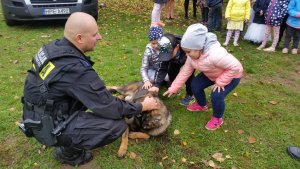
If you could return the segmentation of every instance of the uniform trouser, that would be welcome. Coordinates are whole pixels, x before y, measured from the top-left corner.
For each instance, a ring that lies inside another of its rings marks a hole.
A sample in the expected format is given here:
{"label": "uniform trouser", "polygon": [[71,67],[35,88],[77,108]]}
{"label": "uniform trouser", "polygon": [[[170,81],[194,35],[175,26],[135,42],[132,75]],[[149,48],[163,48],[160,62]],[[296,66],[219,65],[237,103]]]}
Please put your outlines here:
{"label": "uniform trouser", "polygon": [[[234,78],[229,84],[224,87],[225,89],[223,92],[222,89],[219,93],[218,91],[211,92],[211,101],[213,109],[213,116],[217,118],[222,118],[225,110],[225,104],[224,100],[227,95],[239,84],[240,80],[240,78]],[[192,90],[196,98],[197,102],[200,106],[204,106],[207,105],[206,96],[204,90],[206,88],[216,83],[214,82],[209,79],[202,73],[200,73],[200,74],[196,76],[192,82]]]}
{"label": "uniform trouser", "polygon": [[300,34],[300,29],[297,29],[292,27],[288,25],[287,26],[285,40],[284,44],[284,48],[288,48],[291,41],[291,38],[293,38],[293,43],[292,48],[294,49],[298,49]]}
{"label": "uniform trouser", "polygon": [[[182,64],[171,62],[169,63],[168,72],[170,83],[172,83],[175,79],[179,72],[181,67],[182,67]],[[186,86],[186,94],[190,96],[194,95],[193,94],[191,87],[192,80],[194,79],[194,72],[188,79],[185,84]]]}
{"label": "uniform trouser", "polygon": [[202,9],[201,7],[202,21],[202,22],[206,22],[204,23],[208,22],[208,18],[209,8],[207,7],[203,7]]}
{"label": "uniform trouser", "polygon": [[223,30],[222,29],[222,3],[220,3],[214,6],[215,7],[211,7],[209,8],[208,21],[208,31],[211,32],[212,32],[214,27],[213,26],[213,19],[215,19],[216,25],[216,29],[214,30],[219,31]]}
{"label": "uniform trouser", "polygon": [[78,148],[90,150],[91,149],[106,145],[114,141],[122,135],[126,129],[127,125],[124,119],[116,120],[100,118],[100,117],[93,114],[93,113],[81,111],[67,126],[67,128],[63,131],[62,135],[71,139],[72,141],[72,146]]}
{"label": "uniform trouser", "polygon": [[[184,2],[185,16],[186,17],[188,17],[189,1],[189,0],[185,0]],[[197,5],[196,7],[197,0],[192,0],[193,2],[193,17],[196,17]]]}

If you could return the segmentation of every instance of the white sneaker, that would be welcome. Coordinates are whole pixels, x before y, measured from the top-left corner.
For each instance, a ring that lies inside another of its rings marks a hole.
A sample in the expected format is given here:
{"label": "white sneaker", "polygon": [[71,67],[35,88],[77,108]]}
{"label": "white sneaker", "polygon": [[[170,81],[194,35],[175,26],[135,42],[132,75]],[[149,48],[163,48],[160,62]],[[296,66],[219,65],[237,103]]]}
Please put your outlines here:
{"label": "white sneaker", "polygon": [[297,54],[298,49],[294,48],[293,50],[292,48],[292,54]]}
{"label": "white sneaker", "polygon": [[263,49],[264,51],[269,52],[275,52],[275,48],[274,47],[271,47]]}
{"label": "white sneaker", "polygon": [[262,45],[261,45],[255,49],[260,50],[261,50],[266,47]]}
{"label": "white sneaker", "polygon": [[283,48],[282,51],[283,54],[287,54],[288,52],[288,48]]}
{"label": "white sneaker", "polygon": [[225,42],[224,44],[223,42],[223,46],[227,46],[229,44]]}

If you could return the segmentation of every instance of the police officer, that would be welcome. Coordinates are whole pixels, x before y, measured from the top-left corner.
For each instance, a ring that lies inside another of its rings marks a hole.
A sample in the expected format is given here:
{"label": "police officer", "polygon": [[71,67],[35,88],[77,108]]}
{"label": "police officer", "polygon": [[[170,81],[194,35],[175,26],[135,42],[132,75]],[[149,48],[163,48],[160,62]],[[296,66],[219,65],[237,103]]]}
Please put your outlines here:
{"label": "police officer", "polygon": [[22,98],[23,108],[23,119],[27,134],[35,137],[39,142],[49,146],[55,146],[54,157],[60,162],[72,165],[78,165],[86,163],[92,159],[91,149],[111,143],[123,134],[127,127],[124,117],[128,117],[156,108],[156,103],[153,98],[147,97],[142,103],[132,103],[124,101],[112,96],[105,87],[104,83],[92,67],[94,63],[84,53],[94,50],[97,43],[101,39],[95,19],[86,13],[76,12],[69,17],[65,25],[64,38],[49,43],[41,48],[32,60],[32,67],[28,72],[24,88],[24,97]]}

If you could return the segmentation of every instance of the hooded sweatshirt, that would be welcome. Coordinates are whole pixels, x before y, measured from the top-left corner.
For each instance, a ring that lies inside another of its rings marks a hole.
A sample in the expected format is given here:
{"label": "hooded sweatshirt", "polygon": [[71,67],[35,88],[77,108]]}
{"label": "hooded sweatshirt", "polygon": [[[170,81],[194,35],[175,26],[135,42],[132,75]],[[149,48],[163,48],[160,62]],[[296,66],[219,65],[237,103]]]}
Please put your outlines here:
{"label": "hooded sweatshirt", "polygon": [[201,72],[211,80],[215,82],[219,86],[223,87],[227,85],[235,78],[240,78],[243,73],[243,69],[242,65],[234,56],[227,52],[227,50],[220,45],[215,34],[207,32],[207,28],[201,24],[194,24],[189,26],[183,37],[180,45],[184,48],[196,50],[202,50],[203,54],[197,59],[192,59],[188,56],[184,65],[169,89],[167,89],[173,93],[177,93],[179,89],[183,86],[195,69]]}

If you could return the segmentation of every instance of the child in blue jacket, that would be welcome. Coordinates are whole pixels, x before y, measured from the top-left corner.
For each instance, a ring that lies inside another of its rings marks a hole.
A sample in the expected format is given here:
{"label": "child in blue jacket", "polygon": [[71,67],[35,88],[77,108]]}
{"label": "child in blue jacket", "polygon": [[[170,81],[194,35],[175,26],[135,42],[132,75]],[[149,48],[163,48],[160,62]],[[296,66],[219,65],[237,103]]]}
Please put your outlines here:
{"label": "child in blue jacket", "polygon": [[289,43],[291,42],[291,38],[293,38],[292,54],[297,54],[299,42],[300,34],[300,1],[298,0],[291,0],[288,6],[288,12],[289,16],[286,23],[287,23],[286,37],[285,38],[284,47],[282,51],[282,53],[288,53],[288,51]]}

